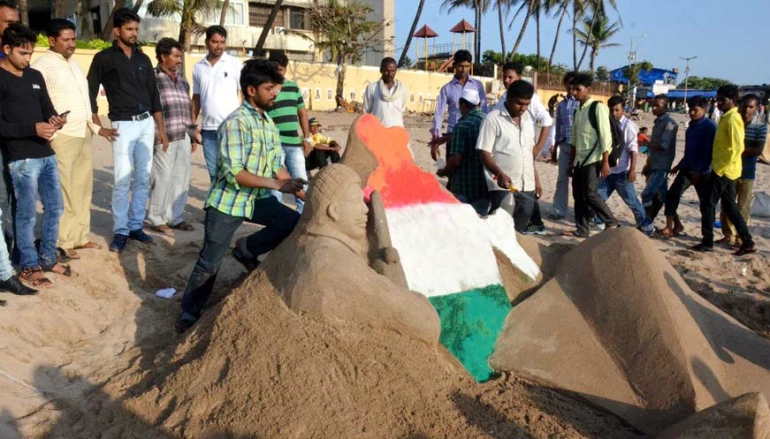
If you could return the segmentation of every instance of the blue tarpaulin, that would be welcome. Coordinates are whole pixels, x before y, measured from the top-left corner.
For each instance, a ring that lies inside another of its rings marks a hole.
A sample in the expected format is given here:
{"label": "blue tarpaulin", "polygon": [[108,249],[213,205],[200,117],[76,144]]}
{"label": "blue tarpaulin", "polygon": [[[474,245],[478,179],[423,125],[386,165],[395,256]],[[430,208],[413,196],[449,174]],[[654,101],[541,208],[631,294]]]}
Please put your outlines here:
{"label": "blue tarpaulin", "polygon": [[[717,93],[716,90],[687,90],[687,98],[698,97],[711,98],[715,98]],[[683,99],[686,91],[679,89],[675,89],[677,90],[672,90],[667,93],[667,96],[672,99]]]}
{"label": "blue tarpaulin", "polygon": [[[639,78],[642,85],[649,86],[653,85],[657,81],[662,81],[665,83],[675,82],[677,77],[677,73],[673,71],[655,68],[647,71],[640,71]],[[618,83],[628,83],[628,81],[624,74],[624,67],[610,71],[611,76],[610,81]]]}

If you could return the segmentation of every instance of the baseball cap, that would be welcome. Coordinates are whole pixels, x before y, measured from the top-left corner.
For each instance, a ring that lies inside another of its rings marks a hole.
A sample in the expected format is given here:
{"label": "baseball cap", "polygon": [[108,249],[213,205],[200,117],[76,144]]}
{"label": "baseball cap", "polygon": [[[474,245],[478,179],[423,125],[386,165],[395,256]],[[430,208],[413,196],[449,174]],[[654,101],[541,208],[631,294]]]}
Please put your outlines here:
{"label": "baseball cap", "polygon": [[313,117],[309,119],[309,125],[311,126],[315,126],[315,125],[319,126],[321,125],[317,118]]}
{"label": "baseball cap", "polygon": [[478,91],[474,89],[464,88],[462,93],[461,98],[474,105],[480,105],[480,97]]}

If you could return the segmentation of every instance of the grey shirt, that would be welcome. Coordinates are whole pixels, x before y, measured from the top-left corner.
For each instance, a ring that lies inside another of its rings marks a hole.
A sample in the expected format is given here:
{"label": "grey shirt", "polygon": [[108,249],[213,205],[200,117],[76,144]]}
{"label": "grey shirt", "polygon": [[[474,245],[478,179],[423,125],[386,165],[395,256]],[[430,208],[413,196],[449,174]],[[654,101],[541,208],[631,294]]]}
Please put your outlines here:
{"label": "grey shirt", "polygon": [[655,119],[651,137],[650,144],[657,144],[662,146],[663,151],[659,151],[652,148],[649,149],[649,158],[650,170],[662,170],[669,171],[672,167],[675,158],[676,150],[676,141],[678,130],[678,125],[668,113],[667,113]]}

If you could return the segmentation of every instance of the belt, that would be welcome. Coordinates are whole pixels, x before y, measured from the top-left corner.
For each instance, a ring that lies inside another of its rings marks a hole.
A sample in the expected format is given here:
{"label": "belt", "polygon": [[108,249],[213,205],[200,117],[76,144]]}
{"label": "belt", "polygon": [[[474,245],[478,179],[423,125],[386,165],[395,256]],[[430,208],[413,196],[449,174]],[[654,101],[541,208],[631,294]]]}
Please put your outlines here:
{"label": "belt", "polygon": [[125,118],[118,119],[115,121],[129,121],[138,122],[149,118],[151,115],[149,111],[146,111],[142,113],[137,115],[131,116],[129,116]]}

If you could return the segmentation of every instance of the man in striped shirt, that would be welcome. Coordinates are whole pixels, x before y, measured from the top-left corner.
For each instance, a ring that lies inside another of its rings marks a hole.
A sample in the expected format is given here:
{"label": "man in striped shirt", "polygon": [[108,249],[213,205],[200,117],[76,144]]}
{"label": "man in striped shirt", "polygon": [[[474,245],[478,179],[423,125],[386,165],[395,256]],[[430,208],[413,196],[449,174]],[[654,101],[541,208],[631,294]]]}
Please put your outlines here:
{"label": "man in striped shirt", "polygon": [[[296,82],[285,79],[281,90],[268,114],[272,118],[280,133],[280,139],[286,167],[293,178],[308,180],[305,158],[312,150],[312,143],[307,114],[301,92]],[[276,63],[280,74],[285,77],[288,64],[288,57],[282,51],[270,51],[269,61]],[[298,212],[302,212],[304,205],[304,193],[295,197]],[[280,192],[275,191],[274,195],[281,201],[282,197]],[[301,127],[304,139],[300,138],[298,132]]]}
{"label": "man in striped shirt", "polygon": [[273,104],[284,80],[274,63],[259,58],[246,62],[240,76],[241,88],[245,97],[242,105],[221,123],[218,133],[219,156],[216,177],[210,189],[205,205],[206,215],[203,247],[191,275],[182,300],[182,312],[177,321],[176,328],[179,333],[186,331],[198,320],[211,292],[221,263],[229,249],[233,235],[244,221],[262,224],[264,228],[236,242],[233,257],[249,269],[253,269],[259,264],[257,257],[274,249],[292,232],[300,217],[296,211],[284,205],[271,195],[271,190],[278,190],[283,193],[297,194],[306,182],[300,179],[292,179],[280,161],[280,143],[278,131],[267,111]]}

